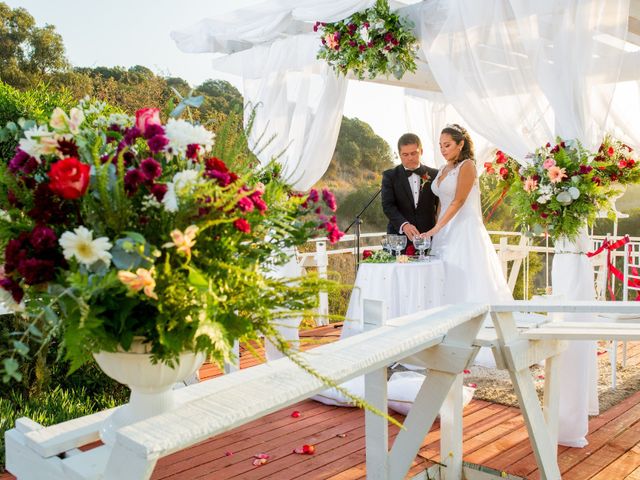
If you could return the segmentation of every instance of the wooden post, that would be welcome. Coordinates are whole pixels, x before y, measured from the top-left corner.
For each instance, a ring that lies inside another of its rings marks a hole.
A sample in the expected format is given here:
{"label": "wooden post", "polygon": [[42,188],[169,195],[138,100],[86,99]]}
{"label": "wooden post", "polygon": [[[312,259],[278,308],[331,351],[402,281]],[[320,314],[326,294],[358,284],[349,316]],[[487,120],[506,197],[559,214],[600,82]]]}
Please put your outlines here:
{"label": "wooden post", "polygon": [[[388,462],[388,420],[366,409],[365,414],[365,443],[367,480],[390,480]],[[387,371],[386,367],[365,375],[365,400],[372,406],[383,412],[387,412]],[[364,299],[363,304],[363,322],[364,332],[383,326],[386,321],[385,305],[383,301]]]}

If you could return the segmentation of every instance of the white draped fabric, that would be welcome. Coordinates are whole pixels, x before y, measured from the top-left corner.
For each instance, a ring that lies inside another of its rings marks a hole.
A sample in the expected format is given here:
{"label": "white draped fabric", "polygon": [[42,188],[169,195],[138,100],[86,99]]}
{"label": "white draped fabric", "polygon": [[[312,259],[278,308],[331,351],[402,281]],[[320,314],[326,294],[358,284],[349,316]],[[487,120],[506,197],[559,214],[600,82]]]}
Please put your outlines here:
{"label": "white draped fabric", "polygon": [[407,9],[416,24],[423,52],[446,99],[465,120],[467,125],[499,148],[519,159],[558,135],[581,140],[587,148],[597,147],[603,135],[609,109],[607,99],[611,100],[625,50],[603,43],[602,38],[625,38],[628,12],[628,0],[547,0],[536,2],[521,0],[489,0],[481,2],[470,2],[466,0],[442,0],[435,2],[424,2]]}

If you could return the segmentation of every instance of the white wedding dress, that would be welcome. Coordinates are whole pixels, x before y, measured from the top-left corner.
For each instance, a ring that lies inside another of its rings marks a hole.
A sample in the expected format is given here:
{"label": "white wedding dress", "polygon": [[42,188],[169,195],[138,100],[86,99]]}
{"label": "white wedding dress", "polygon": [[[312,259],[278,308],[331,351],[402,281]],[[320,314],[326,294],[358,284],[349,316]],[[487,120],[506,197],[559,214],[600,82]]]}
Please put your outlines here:
{"label": "white wedding dress", "polygon": [[[473,302],[478,303],[499,303],[514,299],[507,284],[497,255],[483,221],[481,210],[479,183],[476,178],[466,201],[453,218],[433,237],[431,253],[443,261],[445,274],[445,288],[444,299],[445,303]],[[441,168],[432,184],[432,191],[440,198],[440,215],[443,215],[455,197],[460,168],[463,163],[470,160],[464,160],[441,179],[443,169]],[[486,366],[496,366],[493,356],[488,348],[483,348],[476,358],[476,364]],[[486,319],[485,325],[491,325],[490,319]]]}

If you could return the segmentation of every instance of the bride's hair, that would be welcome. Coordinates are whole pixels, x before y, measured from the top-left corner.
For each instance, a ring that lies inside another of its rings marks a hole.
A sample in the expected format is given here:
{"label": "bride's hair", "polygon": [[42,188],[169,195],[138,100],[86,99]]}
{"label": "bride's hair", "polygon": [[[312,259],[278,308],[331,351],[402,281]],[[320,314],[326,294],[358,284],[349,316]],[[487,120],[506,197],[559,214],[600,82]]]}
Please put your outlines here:
{"label": "bride's hair", "polygon": [[457,144],[464,140],[464,144],[458,157],[455,163],[459,163],[467,159],[475,160],[474,146],[470,136],[465,128],[457,124],[448,124],[442,129],[441,133],[448,133]]}

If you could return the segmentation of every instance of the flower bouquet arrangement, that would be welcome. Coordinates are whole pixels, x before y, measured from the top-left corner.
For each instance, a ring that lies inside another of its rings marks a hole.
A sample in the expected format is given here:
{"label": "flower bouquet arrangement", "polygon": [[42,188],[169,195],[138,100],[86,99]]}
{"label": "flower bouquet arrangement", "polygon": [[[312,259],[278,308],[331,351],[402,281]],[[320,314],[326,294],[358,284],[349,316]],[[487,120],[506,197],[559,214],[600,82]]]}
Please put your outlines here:
{"label": "flower bouquet arrangement", "polygon": [[528,163],[518,168],[515,175],[506,177],[512,179],[510,188],[511,202],[517,221],[531,232],[539,234],[545,231],[553,238],[566,237],[572,241],[586,222],[592,223],[599,211],[608,209],[608,190],[602,184],[601,176],[592,163],[593,154],[584,149],[578,141],[563,141],[558,138],[558,143],[552,147],[550,143],[539,149],[528,159]]}
{"label": "flower bouquet arrangement", "polygon": [[47,124],[27,123],[14,158],[0,162],[0,247],[4,252],[4,264],[0,273],[0,299],[20,318],[24,329],[13,334],[10,351],[0,352],[0,373],[5,381],[20,378],[20,362],[53,340],[74,370],[98,351],[128,350],[135,337],[143,337],[154,359],[171,365],[182,351],[202,352],[218,363],[228,359],[235,340],[256,339],[263,334],[284,349],[288,348],[272,326],[273,319],[304,314],[314,308],[319,290],[328,286],[312,274],[295,280],[279,278],[270,271],[289,260],[285,252],[326,230],[332,242],[342,236],[330,211],[335,211],[335,201],[330,192],[295,193],[270,170],[256,171],[237,158],[238,151],[225,142],[215,143],[214,134],[202,127],[174,117],[163,123],[158,108],[139,109],[134,118],[117,112],[109,114],[104,104],[84,101],[68,112],[56,108]]}
{"label": "flower bouquet arrangement", "polygon": [[610,136],[606,136],[598,151],[593,161],[593,165],[596,170],[595,176],[599,178],[600,184],[606,187],[610,187],[612,191],[619,191],[623,190],[623,186],[640,182],[640,163],[636,154],[633,149],[622,142]]}
{"label": "flower bouquet arrangement", "polygon": [[377,0],[375,5],[344,20],[333,23],[316,22],[313,29],[321,35],[321,46],[316,58],[325,59],[337,74],[346,74],[349,70],[359,79],[363,79],[366,75],[370,78],[391,74],[400,80],[406,71],[415,72],[418,42],[412,31],[413,26],[409,20],[391,12],[387,0]]}

